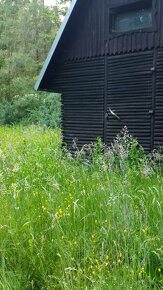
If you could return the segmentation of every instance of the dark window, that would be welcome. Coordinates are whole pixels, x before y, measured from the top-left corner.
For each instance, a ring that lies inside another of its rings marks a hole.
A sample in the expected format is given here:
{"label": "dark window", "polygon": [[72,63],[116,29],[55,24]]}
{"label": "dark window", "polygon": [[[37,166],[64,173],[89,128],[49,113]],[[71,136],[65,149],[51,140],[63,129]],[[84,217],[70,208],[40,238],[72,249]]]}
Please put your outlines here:
{"label": "dark window", "polygon": [[110,17],[111,21],[110,25],[111,27],[110,31],[114,33],[131,31],[135,30],[139,30],[152,27],[152,0],[147,0],[149,1],[142,1],[132,4],[123,6],[123,7],[114,8],[110,10]]}

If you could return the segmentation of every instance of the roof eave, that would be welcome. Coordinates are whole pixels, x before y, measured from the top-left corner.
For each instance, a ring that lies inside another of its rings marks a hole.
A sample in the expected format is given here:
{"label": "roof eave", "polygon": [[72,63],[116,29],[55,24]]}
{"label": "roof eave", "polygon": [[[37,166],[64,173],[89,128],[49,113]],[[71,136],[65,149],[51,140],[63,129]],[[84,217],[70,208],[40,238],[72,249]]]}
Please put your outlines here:
{"label": "roof eave", "polygon": [[64,31],[67,24],[74,8],[77,2],[77,0],[72,0],[70,7],[67,12],[63,22],[62,23],[60,28],[54,41],[48,55],[44,64],[37,80],[34,87],[36,89],[34,90],[39,90],[40,85],[43,79],[45,73],[48,67],[56,49]]}

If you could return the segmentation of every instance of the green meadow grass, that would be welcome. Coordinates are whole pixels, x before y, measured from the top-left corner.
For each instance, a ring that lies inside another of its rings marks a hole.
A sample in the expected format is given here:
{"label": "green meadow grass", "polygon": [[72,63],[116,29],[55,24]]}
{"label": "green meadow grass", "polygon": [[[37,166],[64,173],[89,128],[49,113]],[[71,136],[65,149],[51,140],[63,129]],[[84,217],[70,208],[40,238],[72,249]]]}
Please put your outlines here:
{"label": "green meadow grass", "polygon": [[85,290],[92,289],[159,289],[163,288],[162,240],[162,212],[163,178],[160,169],[151,167],[146,173],[143,167],[125,166],[122,170],[115,166],[109,167],[109,160],[105,160],[100,154],[91,160],[84,158],[72,158],[71,154],[61,149],[60,131],[38,128],[40,127],[0,127],[0,289],[4,290],[43,289],[81,289]]}

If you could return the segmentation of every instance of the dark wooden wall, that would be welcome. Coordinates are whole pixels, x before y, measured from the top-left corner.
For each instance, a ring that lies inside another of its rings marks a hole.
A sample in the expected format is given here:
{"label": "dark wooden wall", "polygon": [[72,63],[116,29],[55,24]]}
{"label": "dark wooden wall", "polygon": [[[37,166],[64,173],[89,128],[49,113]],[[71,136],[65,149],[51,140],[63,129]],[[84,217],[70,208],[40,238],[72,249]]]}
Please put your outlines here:
{"label": "dark wooden wall", "polygon": [[[145,52],[141,52],[119,56],[107,57],[107,105],[108,117],[106,129],[106,143],[109,144],[114,140],[117,135],[125,125],[128,129],[130,134],[138,139],[138,141],[143,147],[146,152],[149,152],[152,148],[152,144],[153,140],[151,138],[152,134],[153,120],[150,112],[152,109],[152,95],[153,89],[152,85],[153,73],[151,69],[153,65],[154,51],[149,51]],[[117,119],[108,112],[110,107],[118,116],[120,120]]]}
{"label": "dark wooden wall", "polygon": [[[156,49],[147,51],[114,56],[98,57],[87,59],[68,61],[59,66],[58,70],[52,73],[48,83],[48,90],[62,92],[62,125],[64,141],[67,143],[69,148],[73,145],[73,140],[77,140],[77,144],[80,148],[85,144],[91,143],[99,136],[108,144],[110,144],[123,127],[127,126],[130,133],[137,138],[140,143],[144,148],[146,152],[150,152],[153,147],[158,148],[163,145],[163,49]],[[109,107],[120,117],[121,121],[118,120],[109,113]],[[105,121],[105,112],[108,111],[108,117]]]}
{"label": "dark wooden wall", "polygon": [[62,92],[62,125],[64,141],[68,144],[68,147],[71,147],[73,140],[77,140],[77,145],[81,148],[84,144],[88,144],[95,140],[99,135],[103,141],[104,125],[104,61],[104,57],[99,57],[91,59],[66,62],[63,66],[60,74],[55,74],[49,83],[49,89],[50,87],[52,92],[55,86],[55,92],[59,87]]}
{"label": "dark wooden wall", "polygon": [[160,146],[163,147],[163,49],[157,51],[156,71],[156,81],[155,86],[156,84],[155,101],[155,120],[154,139],[154,148],[159,148]]}
{"label": "dark wooden wall", "polygon": [[[140,31],[142,32],[136,31],[137,32],[133,31],[130,32],[110,35],[108,30],[106,30],[106,37],[108,40],[108,44],[106,48],[106,53],[110,55],[133,52],[142,51],[149,49],[149,50],[155,47],[159,47],[160,45],[160,28],[159,30],[160,22],[160,12],[161,7],[160,5],[162,2],[155,0],[153,0],[153,28],[148,30],[149,29]],[[111,6],[113,1],[111,1],[106,10],[109,11],[109,7]],[[114,1],[114,3],[120,2],[122,3],[125,1]],[[127,3],[129,2],[130,3],[132,1],[126,1]]]}
{"label": "dark wooden wall", "polygon": [[[71,147],[73,139],[78,140],[77,145],[81,148],[84,144],[93,142],[99,135],[108,145],[125,124],[129,129],[130,133],[134,135],[144,147],[147,153],[152,149],[163,145],[163,47],[163,14],[163,0],[153,0],[154,16],[154,30],[146,32],[130,32],[114,36],[109,34],[109,8],[112,7],[135,2],[135,0],[84,0],[79,2],[69,25],[67,25],[63,38],[59,45],[55,59],[51,61],[42,83],[44,90],[53,91],[62,93],[62,124],[64,141]],[[109,107],[119,115],[123,122],[119,122],[109,115],[107,122],[104,115],[108,111]]]}
{"label": "dark wooden wall", "polygon": [[133,52],[142,51],[163,46],[163,33],[161,33],[161,29],[163,29],[163,0],[153,0],[153,11],[154,19],[153,27],[150,31],[144,30],[142,32],[134,31],[126,33],[114,34],[110,34],[109,29],[109,8],[117,7],[126,4],[138,2],[140,0],[84,0],[77,4],[74,16],[70,24],[67,26],[64,38],[60,45],[64,59],[76,59],[87,58],[97,56],[101,56],[105,54],[112,55]]}
{"label": "dark wooden wall", "polygon": [[62,102],[63,106],[62,115],[62,124],[64,140],[70,147],[74,138],[76,138],[76,142],[80,149],[84,144],[88,144],[94,141],[99,135],[103,139],[104,117],[103,113],[104,111],[104,58],[97,58],[91,60],[75,62],[70,62],[66,64],[64,72],[64,86],[65,90],[62,96]]}
{"label": "dark wooden wall", "polygon": [[105,15],[105,0],[84,0],[78,2],[75,13],[74,18],[72,17],[71,24],[67,28],[66,35],[67,33],[68,37],[64,39],[61,45],[64,51],[64,59],[75,59],[86,58],[96,56],[100,56],[104,55],[104,39],[105,31],[104,27]]}
{"label": "dark wooden wall", "polygon": [[[67,25],[50,64],[44,76],[40,89],[46,90],[50,90],[48,82],[50,78],[54,77],[54,71],[60,72],[65,61],[70,60],[74,60],[90,58],[98,56],[124,54],[141,51],[150,50],[156,48],[163,47],[163,0],[153,0],[154,25],[152,31],[135,32],[135,31],[113,35],[109,34],[109,9],[117,6],[118,7],[124,4],[134,3],[140,0],[83,0],[77,2],[76,6],[70,20]],[[53,89],[61,92],[62,86],[57,88],[53,86]],[[59,59],[60,64],[57,63]]]}

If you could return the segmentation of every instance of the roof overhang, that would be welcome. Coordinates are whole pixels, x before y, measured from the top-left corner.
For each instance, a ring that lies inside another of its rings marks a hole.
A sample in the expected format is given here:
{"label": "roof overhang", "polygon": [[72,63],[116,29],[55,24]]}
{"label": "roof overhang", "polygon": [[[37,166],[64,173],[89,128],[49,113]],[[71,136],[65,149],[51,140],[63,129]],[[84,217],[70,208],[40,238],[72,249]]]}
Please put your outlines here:
{"label": "roof overhang", "polygon": [[72,0],[70,7],[68,10],[63,22],[61,26],[53,43],[46,60],[44,64],[37,80],[34,87],[36,89],[34,90],[39,90],[40,86],[46,71],[55,52],[60,41],[66,26],[70,18],[76,4],[78,0]]}

